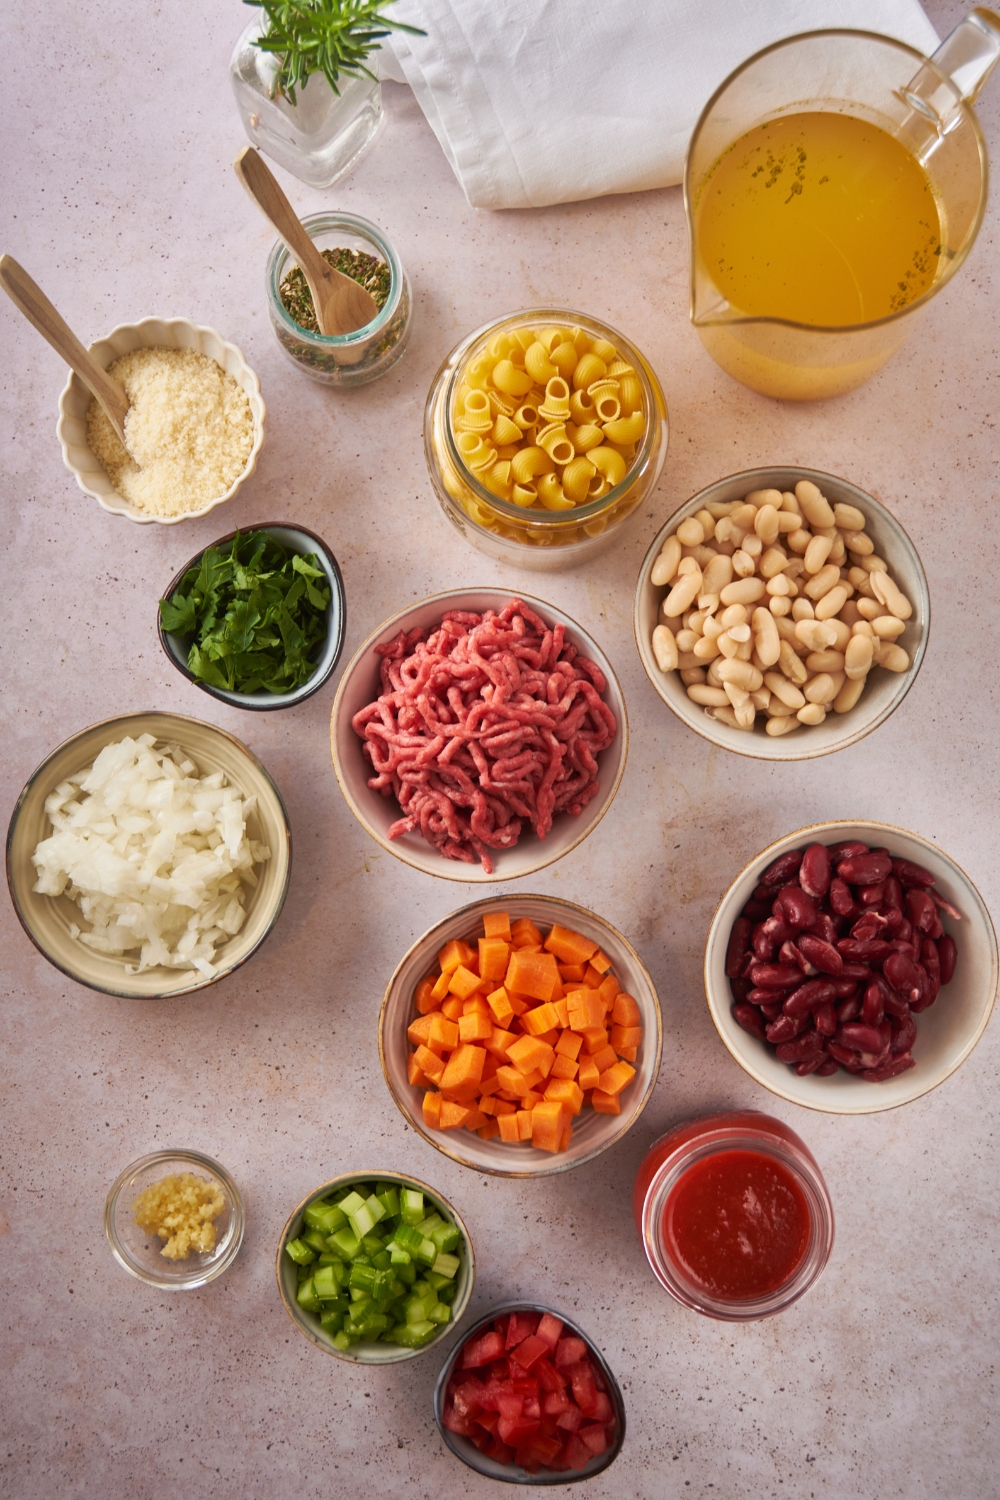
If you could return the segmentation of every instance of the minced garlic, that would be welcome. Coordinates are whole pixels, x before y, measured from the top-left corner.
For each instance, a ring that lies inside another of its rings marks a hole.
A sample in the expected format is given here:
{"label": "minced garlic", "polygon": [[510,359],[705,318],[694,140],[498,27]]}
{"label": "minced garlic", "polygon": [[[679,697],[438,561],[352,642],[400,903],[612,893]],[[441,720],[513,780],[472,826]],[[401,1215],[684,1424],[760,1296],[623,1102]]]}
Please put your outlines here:
{"label": "minced garlic", "polygon": [[125,420],[126,452],[96,399],[91,401],[87,414],[87,442],[118,492],[131,506],[154,515],[173,516],[197,510],[226,493],[245,469],[253,441],[253,419],[247,395],[214,359],[191,349],[140,348],[117,358],[107,372],[123,385],[131,405]]}
{"label": "minced garlic", "polygon": [[165,1242],[161,1255],[172,1260],[184,1259],[194,1251],[208,1253],[214,1249],[216,1240],[214,1222],[225,1206],[224,1194],[218,1184],[187,1172],[166,1176],[139,1193],[132,1205],[134,1222],[146,1233],[154,1233]]}

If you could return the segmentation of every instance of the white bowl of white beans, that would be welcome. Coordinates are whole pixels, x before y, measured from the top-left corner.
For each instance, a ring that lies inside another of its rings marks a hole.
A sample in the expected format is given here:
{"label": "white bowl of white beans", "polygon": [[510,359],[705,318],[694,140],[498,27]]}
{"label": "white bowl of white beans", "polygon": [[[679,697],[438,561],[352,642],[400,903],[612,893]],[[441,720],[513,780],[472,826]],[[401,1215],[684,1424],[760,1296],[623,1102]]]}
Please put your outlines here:
{"label": "white bowl of white beans", "polygon": [[[825,755],[855,743],[883,723],[905,697],[923,661],[929,629],[931,599],[917,550],[898,521],[874,498],[846,480],[819,471],[791,466],[750,469],[715,482],[679,508],[655,537],[642,563],[635,597],[634,628],[639,655],[652,685],[669,708],[696,733],[727,750],[761,759],[793,762]],[[740,524],[749,521],[746,552],[740,539]],[[797,494],[818,516],[810,521]],[[710,530],[722,521],[722,542]],[[715,573],[727,573],[720,590]]]}

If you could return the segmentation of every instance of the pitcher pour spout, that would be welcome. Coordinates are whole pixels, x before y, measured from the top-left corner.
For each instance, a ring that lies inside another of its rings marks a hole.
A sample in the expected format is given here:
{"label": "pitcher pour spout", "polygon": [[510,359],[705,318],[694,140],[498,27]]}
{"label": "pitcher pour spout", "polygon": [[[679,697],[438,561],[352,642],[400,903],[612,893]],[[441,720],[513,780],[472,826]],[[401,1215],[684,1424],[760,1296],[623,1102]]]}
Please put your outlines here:
{"label": "pitcher pour spout", "polygon": [[962,120],[962,103],[971,104],[975,102],[1000,60],[1000,15],[986,8],[976,7],[956,26],[933,54],[928,65],[922,67],[897,95],[929,122],[939,135],[944,135]]}

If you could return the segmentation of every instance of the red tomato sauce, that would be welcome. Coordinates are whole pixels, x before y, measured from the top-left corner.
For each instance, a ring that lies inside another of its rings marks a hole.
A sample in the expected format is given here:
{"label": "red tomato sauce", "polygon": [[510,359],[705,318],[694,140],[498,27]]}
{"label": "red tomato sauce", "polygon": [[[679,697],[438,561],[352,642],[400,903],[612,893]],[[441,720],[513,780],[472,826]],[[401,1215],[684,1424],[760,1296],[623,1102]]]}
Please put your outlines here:
{"label": "red tomato sauce", "polygon": [[664,1212],[664,1234],[672,1256],[692,1282],[711,1295],[724,1300],[743,1301],[764,1297],[786,1284],[801,1263],[809,1246],[810,1216],[805,1194],[792,1173],[772,1157],[749,1149],[727,1149],[713,1153],[688,1167],[670,1194]]}

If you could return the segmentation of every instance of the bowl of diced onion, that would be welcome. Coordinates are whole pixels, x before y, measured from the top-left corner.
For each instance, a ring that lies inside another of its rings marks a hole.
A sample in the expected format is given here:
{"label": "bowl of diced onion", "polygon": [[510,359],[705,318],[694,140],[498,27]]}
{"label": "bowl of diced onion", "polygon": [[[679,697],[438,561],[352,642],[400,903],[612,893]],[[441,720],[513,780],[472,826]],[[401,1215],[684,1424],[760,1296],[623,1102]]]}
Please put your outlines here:
{"label": "bowl of diced onion", "polygon": [[177,714],[151,712],[129,715],[90,726],[63,743],[36,768],[19,797],[9,824],[6,852],[8,882],[15,910],[28,937],[53,965],[77,983],[124,998],[158,999],[199,989],[234,971],[254,953],[275,925],[287,891],[291,857],[290,830],[280,794],[264,767],[240,741],[217,727]]}

